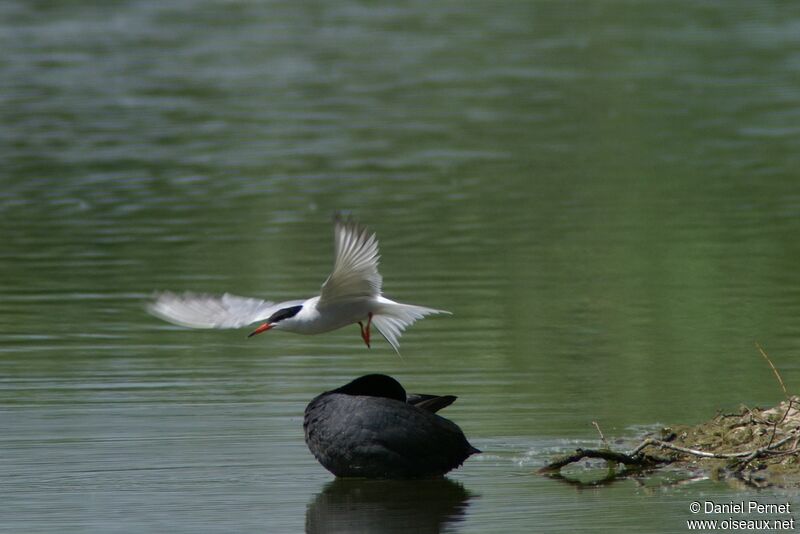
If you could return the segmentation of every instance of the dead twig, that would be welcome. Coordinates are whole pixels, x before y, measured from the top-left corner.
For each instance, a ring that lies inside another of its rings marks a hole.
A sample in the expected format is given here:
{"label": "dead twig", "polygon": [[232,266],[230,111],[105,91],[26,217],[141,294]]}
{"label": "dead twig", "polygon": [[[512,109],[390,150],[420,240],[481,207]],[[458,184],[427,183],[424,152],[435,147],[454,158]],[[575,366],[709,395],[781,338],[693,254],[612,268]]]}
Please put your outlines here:
{"label": "dead twig", "polygon": [[601,441],[605,449],[610,449],[609,443],[607,441],[599,425],[596,421],[592,421],[592,423],[596,429],[599,434]]}
{"label": "dead twig", "polygon": [[645,467],[650,467],[658,464],[661,460],[645,455],[638,455],[628,454],[607,449],[576,449],[574,453],[568,454],[558,458],[552,461],[538,471],[543,474],[558,472],[562,467],[579,461],[585,458],[589,458],[602,459],[611,462],[621,463],[626,466]]}
{"label": "dead twig", "polygon": [[777,380],[783,391],[786,398],[790,400],[790,396],[785,385],[781,376],[777,369],[771,360],[763,349],[758,342],[755,342],[755,345],[760,352],[771,368]]}
{"label": "dead twig", "polygon": [[[787,407],[782,417],[774,422],[772,426],[770,438],[767,446],[770,446],[774,440],[776,435],[778,426],[784,422],[793,406],[793,399],[789,394],[784,382],[779,372],[767,354],[757,341],[755,345],[770,366],[779,384],[780,385],[787,400]],[[745,465],[748,462],[744,462]]]}
{"label": "dead twig", "polygon": [[638,454],[642,450],[649,446],[653,446],[663,449],[668,449],[688,455],[705,458],[728,459],[733,459],[744,458],[749,461],[774,450],[791,440],[797,437],[793,432],[792,434],[776,442],[753,450],[730,453],[716,453],[677,446],[670,443],[650,438],[645,439],[638,447],[631,452],[632,455]]}

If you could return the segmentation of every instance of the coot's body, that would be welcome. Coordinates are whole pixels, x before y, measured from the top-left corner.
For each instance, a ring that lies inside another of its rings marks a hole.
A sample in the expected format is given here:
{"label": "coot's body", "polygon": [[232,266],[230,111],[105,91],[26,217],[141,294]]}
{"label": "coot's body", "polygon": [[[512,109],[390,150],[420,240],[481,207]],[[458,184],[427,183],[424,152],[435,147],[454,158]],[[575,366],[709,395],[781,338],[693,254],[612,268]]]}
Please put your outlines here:
{"label": "coot's body", "polygon": [[392,478],[408,478],[440,476],[459,466],[472,454],[480,452],[469,444],[460,428],[450,421],[433,413],[455,401],[454,396],[408,395],[395,379],[385,375],[365,375],[340,388],[321,394],[310,402],[305,411],[304,426],[306,443],[313,454],[324,467],[339,477]]}

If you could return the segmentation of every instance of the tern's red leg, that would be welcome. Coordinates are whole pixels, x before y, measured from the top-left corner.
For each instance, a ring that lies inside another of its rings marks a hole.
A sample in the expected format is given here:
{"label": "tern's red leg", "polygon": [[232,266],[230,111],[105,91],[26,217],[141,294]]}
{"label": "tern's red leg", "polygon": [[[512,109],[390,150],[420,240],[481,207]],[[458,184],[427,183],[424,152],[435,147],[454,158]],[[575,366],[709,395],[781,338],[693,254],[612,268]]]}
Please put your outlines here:
{"label": "tern's red leg", "polygon": [[368,338],[363,324],[360,320],[358,323],[360,327],[360,330],[361,336],[365,343],[368,347],[369,349],[369,345]]}
{"label": "tern's red leg", "polygon": [[373,316],[372,312],[369,312],[368,317],[366,328],[360,320],[358,323],[361,330],[361,334],[362,338],[369,349],[371,347],[370,342],[370,329],[372,317]]}

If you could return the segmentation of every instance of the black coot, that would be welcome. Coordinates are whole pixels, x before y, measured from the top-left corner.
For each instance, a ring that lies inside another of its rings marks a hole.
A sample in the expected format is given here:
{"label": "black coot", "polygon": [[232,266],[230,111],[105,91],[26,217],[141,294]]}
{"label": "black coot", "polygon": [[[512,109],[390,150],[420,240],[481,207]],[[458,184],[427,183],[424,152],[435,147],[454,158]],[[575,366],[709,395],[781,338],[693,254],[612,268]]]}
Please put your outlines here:
{"label": "black coot", "polygon": [[480,451],[469,444],[460,428],[456,424],[434,413],[456,401],[455,396],[407,395],[403,387],[393,378],[385,375],[373,374],[361,377],[337,389],[323,393],[312,400],[306,408],[304,420],[305,438],[308,447],[320,463],[335,475],[341,477],[390,478],[408,478],[440,476],[459,466],[471,455]]}

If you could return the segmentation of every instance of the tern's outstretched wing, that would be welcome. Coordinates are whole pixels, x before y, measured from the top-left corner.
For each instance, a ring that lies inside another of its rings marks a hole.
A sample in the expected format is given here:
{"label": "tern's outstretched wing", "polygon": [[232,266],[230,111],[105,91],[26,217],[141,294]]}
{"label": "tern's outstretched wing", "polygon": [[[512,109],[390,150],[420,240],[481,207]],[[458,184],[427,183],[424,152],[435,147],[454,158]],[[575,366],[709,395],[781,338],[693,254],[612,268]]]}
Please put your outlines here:
{"label": "tern's outstretched wing", "polygon": [[219,296],[192,293],[188,292],[180,295],[169,292],[163,292],[156,295],[154,300],[146,307],[149,313],[164,320],[178,325],[196,328],[239,328],[267,318],[280,307],[272,302],[226,294]]}
{"label": "tern's outstretched wing", "polygon": [[354,221],[337,216],[335,220],[335,257],[333,271],[322,286],[321,294],[318,306],[322,307],[337,302],[380,295],[382,284],[382,278],[378,271],[379,256],[377,239],[364,228]]}

